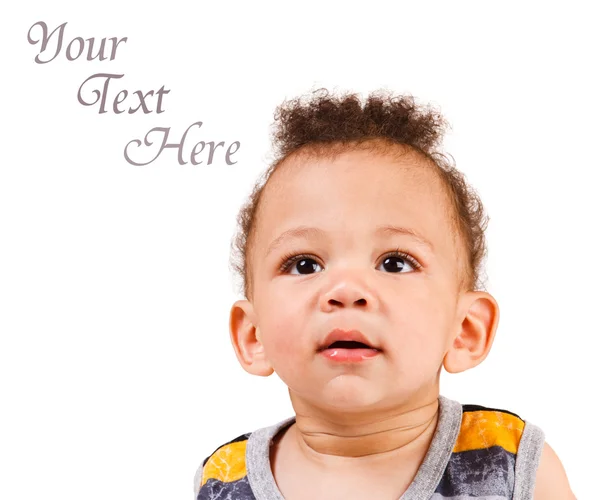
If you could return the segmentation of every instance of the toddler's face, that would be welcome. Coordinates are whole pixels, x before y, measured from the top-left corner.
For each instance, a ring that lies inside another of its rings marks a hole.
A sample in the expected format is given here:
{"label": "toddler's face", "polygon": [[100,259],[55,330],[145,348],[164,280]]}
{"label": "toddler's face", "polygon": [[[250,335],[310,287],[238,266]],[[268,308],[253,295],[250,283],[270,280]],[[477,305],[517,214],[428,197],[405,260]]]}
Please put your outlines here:
{"label": "toddler's face", "polygon": [[[458,277],[458,253],[451,233],[446,204],[439,181],[424,162],[412,155],[399,160],[365,151],[346,152],[335,160],[292,157],[272,177],[265,191],[258,216],[257,235],[252,256],[254,324],[271,366],[289,388],[291,397],[344,410],[392,407],[416,394],[429,394],[435,389],[444,356],[460,328],[456,312]],[[335,328],[358,330],[382,351],[373,358],[353,363],[333,362],[317,351],[328,333]],[[381,225],[410,229],[422,236],[429,244],[401,232],[378,230]],[[418,266],[403,258],[388,255],[399,249],[417,260]],[[278,239],[286,232],[301,227],[312,230]],[[288,261],[288,255],[302,255],[300,259]]]}

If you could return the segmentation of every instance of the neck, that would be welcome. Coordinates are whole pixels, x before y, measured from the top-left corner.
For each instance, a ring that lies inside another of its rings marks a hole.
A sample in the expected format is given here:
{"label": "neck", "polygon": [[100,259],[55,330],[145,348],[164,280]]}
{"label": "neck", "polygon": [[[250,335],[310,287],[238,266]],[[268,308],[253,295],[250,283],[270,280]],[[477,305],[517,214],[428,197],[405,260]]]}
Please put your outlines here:
{"label": "neck", "polygon": [[430,445],[437,425],[439,413],[439,405],[437,396],[431,396],[426,400],[404,405],[385,412],[377,411],[370,413],[351,413],[343,411],[336,412],[326,411],[301,400],[292,400],[296,416],[296,421],[292,429],[296,443],[306,458],[321,464],[363,461],[374,462],[407,455],[418,455],[422,459]]}

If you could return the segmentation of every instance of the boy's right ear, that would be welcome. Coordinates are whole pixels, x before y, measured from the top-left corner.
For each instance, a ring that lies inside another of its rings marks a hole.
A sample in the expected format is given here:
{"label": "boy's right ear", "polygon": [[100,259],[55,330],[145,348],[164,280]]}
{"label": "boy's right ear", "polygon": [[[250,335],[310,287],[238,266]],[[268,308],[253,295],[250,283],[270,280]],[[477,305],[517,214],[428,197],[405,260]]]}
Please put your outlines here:
{"label": "boy's right ear", "polygon": [[262,342],[260,330],[256,325],[257,319],[252,303],[247,300],[238,300],[233,305],[230,312],[230,338],[239,362],[244,370],[252,374],[262,376],[269,376],[275,371],[266,356]]}

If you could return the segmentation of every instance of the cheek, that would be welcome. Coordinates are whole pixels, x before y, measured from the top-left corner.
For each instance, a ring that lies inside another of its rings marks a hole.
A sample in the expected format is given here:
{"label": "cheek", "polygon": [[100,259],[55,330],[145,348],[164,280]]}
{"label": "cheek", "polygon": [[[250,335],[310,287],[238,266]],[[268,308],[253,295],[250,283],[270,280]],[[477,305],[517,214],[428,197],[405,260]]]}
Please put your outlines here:
{"label": "cheek", "polygon": [[427,377],[432,370],[437,370],[443,358],[445,347],[446,337],[444,333],[449,327],[446,315],[443,310],[430,306],[437,299],[429,297],[424,301],[418,301],[412,300],[410,310],[406,310],[397,314],[395,324],[397,326],[391,346],[391,354],[397,361],[397,365],[403,373],[421,374]]}
{"label": "cheek", "polygon": [[299,300],[283,300],[273,297],[269,303],[265,302],[269,309],[261,315],[261,328],[265,353],[277,375],[290,387],[297,388],[307,379],[309,368],[316,354],[312,351],[316,350],[316,333],[310,323],[308,315],[305,310],[300,310],[298,306],[306,302]]}
{"label": "cheek", "polygon": [[279,360],[293,360],[293,355],[298,352],[297,338],[295,338],[295,332],[283,325],[281,328],[275,328],[271,333],[270,343],[271,349],[271,355]]}
{"label": "cheek", "polygon": [[271,333],[268,343],[265,344],[265,350],[267,355],[274,370],[282,381],[290,388],[297,388],[299,381],[306,379],[307,364],[306,353],[306,348],[296,335],[297,332],[288,327],[282,326],[282,328],[274,329]]}
{"label": "cheek", "polygon": [[306,330],[304,326],[291,310],[285,309],[284,305],[273,304],[273,307],[266,322],[262,320],[263,328],[263,340],[266,353],[276,369],[286,363],[294,364],[296,360],[300,358],[303,352],[306,348]]}
{"label": "cheek", "polygon": [[267,297],[259,312],[260,321],[262,329],[268,334],[269,341],[272,347],[281,353],[288,353],[293,352],[294,347],[306,340],[304,338],[310,331],[307,324],[307,318],[306,309],[302,309],[305,300],[299,297],[297,298],[292,294],[278,289]]}

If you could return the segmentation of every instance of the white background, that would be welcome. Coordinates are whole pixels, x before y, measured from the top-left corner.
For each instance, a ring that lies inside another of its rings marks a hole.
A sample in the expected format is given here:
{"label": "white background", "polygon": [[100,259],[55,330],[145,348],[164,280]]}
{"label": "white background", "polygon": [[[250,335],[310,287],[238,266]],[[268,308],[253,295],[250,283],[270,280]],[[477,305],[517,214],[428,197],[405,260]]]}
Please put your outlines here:
{"label": "white background", "polygon": [[[229,341],[228,308],[239,297],[228,263],[237,212],[269,160],[273,111],[283,101],[321,87],[367,93],[380,87],[414,95],[420,103],[436,105],[452,125],[443,145],[482,197],[489,216],[488,288],[500,305],[501,317],[494,347],[484,363],[467,373],[442,376],[442,394],[462,402],[507,409],[540,426],[562,461],[578,499],[596,498],[599,441],[597,427],[599,322],[598,153],[598,17],[589,3],[389,2],[180,2],[36,2],[16,4],[2,15],[0,210],[0,499],[193,499],[192,480],[197,466],[219,445],[241,434],[277,422],[293,414],[285,386],[278,377],[256,378],[241,369]],[[212,165],[179,165],[173,148],[144,168],[126,163],[122,148],[154,127],[171,127],[173,142],[196,120],[204,123],[196,139],[242,143],[228,167],[221,154]],[[125,74],[108,92],[168,89],[161,114],[102,114],[77,102],[77,90],[86,77],[102,72]],[[66,60],[64,46],[74,38],[129,37],[113,61]],[[40,20],[52,30],[67,21],[62,53],[47,65],[33,62],[41,47],[28,44],[27,31]]]}

